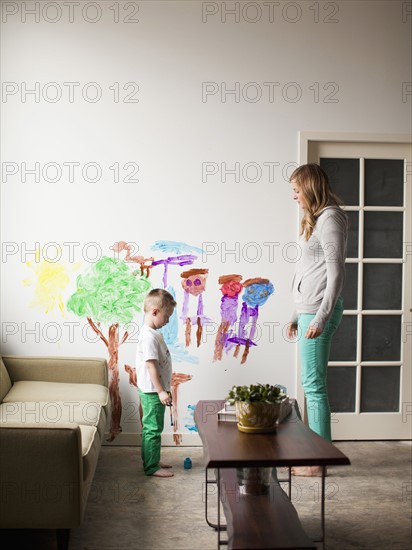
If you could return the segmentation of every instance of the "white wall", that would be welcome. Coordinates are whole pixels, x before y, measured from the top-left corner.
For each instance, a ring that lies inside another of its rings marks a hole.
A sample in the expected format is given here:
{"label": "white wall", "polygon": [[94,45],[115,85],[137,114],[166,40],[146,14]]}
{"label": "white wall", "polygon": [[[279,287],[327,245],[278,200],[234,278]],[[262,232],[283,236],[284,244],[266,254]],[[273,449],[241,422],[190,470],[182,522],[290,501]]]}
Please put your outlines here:
{"label": "white wall", "polygon": [[[289,288],[294,266],[291,244],[297,240],[298,213],[286,178],[298,161],[298,131],[404,133],[411,131],[411,2],[384,1],[292,2],[111,2],[2,2],[2,49],[2,353],[107,356],[102,342],[92,343],[81,333],[86,321],[56,307],[47,313],[32,305],[35,287],[23,285],[23,279],[36,279],[33,267],[55,258],[55,242],[61,246],[60,262],[70,271],[70,284],[62,291],[65,302],[75,289],[75,277],[100,255],[110,255],[110,245],[121,240],[137,243],[141,254],[150,255],[150,247],[156,240],[175,240],[215,252],[200,256],[196,266],[210,269],[204,311],[216,323],[220,322],[218,276],[231,273],[269,278],[277,289],[259,315],[262,336],[243,367],[231,355],[212,363],[214,336],[210,334],[198,349],[192,344],[189,352],[198,357],[200,364],[176,363],[176,371],[193,374],[193,380],[181,386],[180,418],[187,416],[187,406],[201,399],[222,398],[234,383],[268,382],[286,384],[291,395],[296,394],[295,346],[281,336],[291,310]],[[137,404],[136,390],[129,385],[123,364],[134,365],[136,341],[128,341],[120,349],[121,388],[123,403]],[[130,171],[122,168],[126,162],[138,164],[137,182],[123,181]],[[178,268],[174,268],[168,281],[178,290],[179,311],[182,301]],[[225,182],[221,167],[233,168],[240,165],[240,181],[228,172]],[[136,433],[138,426],[133,422],[123,426],[124,433]],[[153,271],[153,286],[161,286],[161,270]],[[102,173],[98,182],[86,181],[96,177],[92,164],[96,163]],[[74,181],[69,181],[69,162],[75,162]],[[120,163],[119,182],[114,181],[114,163]],[[23,171],[35,168],[38,162],[39,178]],[[259,181],[253,181],[257,170],[262,173]],[[40,258],[30,252],[39,247]],[[187,434],[183,442],[194,442]],[[96,90],[102,97],[94,102]],[[139,102],[125,102],[127,96]]]}

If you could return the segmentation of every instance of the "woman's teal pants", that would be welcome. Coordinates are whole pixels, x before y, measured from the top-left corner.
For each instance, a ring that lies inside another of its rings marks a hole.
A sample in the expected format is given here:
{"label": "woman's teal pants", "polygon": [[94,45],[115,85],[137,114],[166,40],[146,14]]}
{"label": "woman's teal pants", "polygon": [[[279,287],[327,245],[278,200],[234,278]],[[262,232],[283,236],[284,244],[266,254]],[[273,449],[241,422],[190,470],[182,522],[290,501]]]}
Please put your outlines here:
{"label": "woman's teal pants", "polygon": [[306,339],[305,335],[310,323],[316,315],[312,314],[300,314],[298,321],[298,341],[301,363],[301,379],[306,399],[308,422],[310,428],[325,439],[331,442],[331,414],[327,390],[327,370],[332,337],[341,322],[343,310],[343,299],[339,297],[332,315],[326,324],[322,333],[319,337],[312,339]]}

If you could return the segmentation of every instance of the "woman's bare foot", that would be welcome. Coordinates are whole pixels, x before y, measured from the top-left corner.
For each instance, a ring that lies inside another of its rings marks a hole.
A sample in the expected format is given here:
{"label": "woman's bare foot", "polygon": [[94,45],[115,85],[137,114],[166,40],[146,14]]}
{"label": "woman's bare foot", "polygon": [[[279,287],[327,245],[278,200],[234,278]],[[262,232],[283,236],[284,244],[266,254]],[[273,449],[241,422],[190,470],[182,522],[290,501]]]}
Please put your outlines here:
{"label": "woman's bare foot", "polygon": [[172,465],[165,463],[161,461],[159,461],[159,466],[164,469],[165,468],[172,468]]}
{"label": "woman's bare foot", "polygon": [[[321,477],[322,475],[322,467],[320,466],[308,466],[304,467],[293,467],[291,471],[292,475],[296,476],[313,477]],[[325,470],[325,476],[326,474],[326,468]]]}
{"label": "woman's bare foot", "polygon": [[173,473],[168,470],[164,469],[161,468],[153,473],[152,476],[157,477],[165,478],[166,477],[173,477],[174,475]]}

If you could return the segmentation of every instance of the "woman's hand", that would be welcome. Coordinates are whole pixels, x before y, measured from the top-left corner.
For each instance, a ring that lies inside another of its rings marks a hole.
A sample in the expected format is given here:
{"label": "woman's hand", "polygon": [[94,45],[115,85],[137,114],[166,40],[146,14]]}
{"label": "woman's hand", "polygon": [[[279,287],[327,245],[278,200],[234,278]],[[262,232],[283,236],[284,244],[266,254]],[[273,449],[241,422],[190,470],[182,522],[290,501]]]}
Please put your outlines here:
{"label": "woman's hand", "polygon": [[305,335],[305,338],[310,339],[314,339],[321,335],[322,334],[322,330],[316,327],[312,326],[313,327],[309,327]]}
{"label": "woman's hand", "polygon": [[297,323],[293,322],[287,326],[287,335],[288,339],[294,339],[297,337],[297,333],[298,329]]}

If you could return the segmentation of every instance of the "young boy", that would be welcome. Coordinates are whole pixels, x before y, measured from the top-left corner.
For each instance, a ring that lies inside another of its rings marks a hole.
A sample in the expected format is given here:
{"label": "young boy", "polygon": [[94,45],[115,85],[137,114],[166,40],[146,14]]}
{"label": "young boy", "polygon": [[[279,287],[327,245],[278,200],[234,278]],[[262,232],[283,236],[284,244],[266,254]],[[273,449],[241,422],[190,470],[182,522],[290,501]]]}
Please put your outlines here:
{"label": "young boy", "polygon": [[172,295],[164,289],[152,289],[146,297],[144,303],[145,320],[139,336],[137,359],[137,371],[138,391],[143,412],[142,425],[142,441],[141,454],[145,474],[158,477],[170,477],[174,475],[170,470],[171,466],[160,462],[161,436],[164,425],[165,406],[172,404],[170,389],[172,370],[171,356],[163,337],[157,330],[168,323],[170,317],[173,313],[176,303]]}

